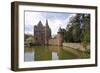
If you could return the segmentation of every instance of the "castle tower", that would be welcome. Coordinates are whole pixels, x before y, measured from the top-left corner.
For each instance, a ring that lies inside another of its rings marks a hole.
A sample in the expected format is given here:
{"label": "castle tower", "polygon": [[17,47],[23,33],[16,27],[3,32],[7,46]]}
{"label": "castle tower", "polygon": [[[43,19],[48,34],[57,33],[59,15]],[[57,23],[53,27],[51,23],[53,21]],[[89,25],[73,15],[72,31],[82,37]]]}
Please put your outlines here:
{"label": "castle tower", "polygon": [[43,40],[45,39],[43,35],[44,35],[43,31],[44,33],[43,29],[43,25],[41,21],[39,21],[39,22],[36,27],[36,24],[34,27],[34,32],[35,44],[38,45],[43,45],[45,41]]}
{"label": "castle tower", "polygon": [[61,46],[62,44],[62,38],[61,31],[61,27],[60,27],[57,33],[57,38],[58,46]]}
{"label": "castle tower", "polygon": [[47,19],[46,22],[46,27],[49,28],[48,21]]}
{"label": "castle tower", "polygon": [[49,40],[51,37],[51,30],[48,24],[48,20],[46,20],[46,23],[44,27],[42,23],[40,20],[38,24],[34,26],[34,36],[35,44],[38,45],[48,45]]}
{"label": "castle tower", "polygon": [[45,33],[45,45],[48,45],[49,40],[51,37],[51,30],[48,24],[48,20],[46,20]]}
{"label": "castle tower", "polygon": [[43,25],[41,21],[39,21],[38,26],[39,27],[43,27]]}

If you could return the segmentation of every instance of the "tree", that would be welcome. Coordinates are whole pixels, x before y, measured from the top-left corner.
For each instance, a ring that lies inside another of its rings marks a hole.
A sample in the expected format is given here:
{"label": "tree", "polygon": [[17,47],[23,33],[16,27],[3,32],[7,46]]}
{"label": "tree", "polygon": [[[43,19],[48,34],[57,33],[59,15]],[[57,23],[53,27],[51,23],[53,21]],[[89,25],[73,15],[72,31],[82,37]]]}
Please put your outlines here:
{"label": "tree", "polygon": [[62,39],[62,42],[65,42],[66,38],[66,30],[63,28],[61,28],[57,31],[61,33],[63,41]]}
{"label": "tree", "polygon": [[85,48],[89,43],[90,41],[90,15],[88,14],[76,14],[76,15],[70,18],[69,22],[66,27],[66,29],[61,29],[61,33],[63,37],[63,41],[68,42],[77,42],[82,43]]}
{"label": "tree", "polygon": [[84,48],[88,47],[87,46],[90,42],[90,15],[88,14],[85,15],[84,13],[83,17],[84,25],[82,29],[81,40],[82,43]]}
{"label": "tree", "polygon": [[28,46],[32,46],[32,45],[34,41],[34,37],[30,34],[24,34],[24,44]]}
{"label": "tree", "polygon": [[69,42],[80,42],[80,15],[82,14],[76,14],[76,16],[70,18],[69,22],[66,29],[67,30],[69,30],[67,32],[69,33],[67,33],[69,37],[66,37],[70,39]]}

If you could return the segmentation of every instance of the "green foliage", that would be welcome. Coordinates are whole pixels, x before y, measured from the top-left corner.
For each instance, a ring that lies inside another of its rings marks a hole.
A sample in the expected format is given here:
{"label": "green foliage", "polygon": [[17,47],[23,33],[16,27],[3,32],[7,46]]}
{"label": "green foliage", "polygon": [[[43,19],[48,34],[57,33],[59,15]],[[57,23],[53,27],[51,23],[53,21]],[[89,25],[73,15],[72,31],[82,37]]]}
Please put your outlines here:
{"label": "green foliage", "polygon": [[70,18],[69,22],[66,27],[66,29],[61,29],[61,33],[63,37],[63,41],[66,42],[78,42],[82,43],[84,47],[86,47],[90,41],[90,15],[88,14],[76,14],[76,15]]}
{"label": "green foliage", "polygon": [[86,48],[90,41],[90,16],[84,16],[84,24],[85,24],[83,29],[82,32],[81,41],[83,45],[84,48]]}
{"label": "green foliage", "polygon": [[[67,31],[64,31],[63,37],[64,36],[63,38],[65,42],[80,42],[80,19],[79,21],[80,17],[80,14],[78,14],[75,16],[70,18],[69,23],[67,25],[65,30]],[[64,29],[63,28],[63,30],[64,30]],[[63,33],[63,32],[62,31],[62,33]]]}
{"label": "green foliage", "polygon": [[29,36],[24,40],[24,44],[28,46],[32,46],[34,40],[32,39],[35,37],[31,36]]}

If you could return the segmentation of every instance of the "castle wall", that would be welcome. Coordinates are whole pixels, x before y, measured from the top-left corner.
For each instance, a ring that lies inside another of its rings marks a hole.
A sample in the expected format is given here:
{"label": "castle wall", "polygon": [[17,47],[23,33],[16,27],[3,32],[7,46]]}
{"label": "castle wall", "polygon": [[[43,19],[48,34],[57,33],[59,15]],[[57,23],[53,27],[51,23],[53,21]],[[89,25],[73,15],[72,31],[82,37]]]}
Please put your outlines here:
{"label": "castle wall", "polygon": [[62,44],[62,38],[60,33],[58,33],[55,38],[49,40],[49,45],[61,46]]}
{"label": "castle wall", "polygon": [[35,26],[34,27],[34,36],[35,44],[38,45],[54,45],[61,46],[62,44],[62,37],[59,31],[56,36],[54,37],[56,38],[51,38],[51,29],[49,27],[47,19],[46,21],[46,26],[43,26],[40,20],[39,23]]}
{"label": "castle wall", "polygon": [[47,22],[46,21],[46,26],[43,26],[41,22],[41,21],[36,25],[38,26],[34,26],[34,32],[35,44],[38,45],[48,45],[48,42],[51,37],[51,29],[49,27]]}

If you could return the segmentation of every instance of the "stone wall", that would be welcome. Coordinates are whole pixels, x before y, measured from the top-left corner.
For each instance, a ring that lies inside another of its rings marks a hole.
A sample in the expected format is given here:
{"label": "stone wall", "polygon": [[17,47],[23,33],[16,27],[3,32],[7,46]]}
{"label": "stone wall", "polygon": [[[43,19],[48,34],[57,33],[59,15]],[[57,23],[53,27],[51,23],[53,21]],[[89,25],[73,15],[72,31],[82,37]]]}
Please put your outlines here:
{"label": "stone wall", "polygon": [[[64,43],[61,45],[68,47],[75,49],[82,50],[80,51],[85,51],[85,49],[82,45],[81,43]],[[87,45],[87,49],[90,49],[90,45]]]}
{"label": "stone wall", "polygon": [[62,45],[62,38],[60,33],[56,33],[58,34],[55,36],[56,37],[49,40],[49,45],[53,45],[60,46]]}

